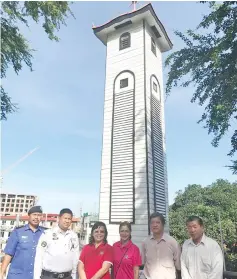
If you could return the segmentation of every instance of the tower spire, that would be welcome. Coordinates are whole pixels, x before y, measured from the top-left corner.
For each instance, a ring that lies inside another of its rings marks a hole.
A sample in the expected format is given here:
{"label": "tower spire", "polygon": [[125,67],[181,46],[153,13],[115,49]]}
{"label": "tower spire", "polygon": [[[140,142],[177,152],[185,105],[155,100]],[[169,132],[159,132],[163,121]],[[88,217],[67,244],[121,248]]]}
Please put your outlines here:
{"label": "tower spire", "polygon": [[133,9],[133,11],[136,11],[136,5],[138,1],[132,1]]}

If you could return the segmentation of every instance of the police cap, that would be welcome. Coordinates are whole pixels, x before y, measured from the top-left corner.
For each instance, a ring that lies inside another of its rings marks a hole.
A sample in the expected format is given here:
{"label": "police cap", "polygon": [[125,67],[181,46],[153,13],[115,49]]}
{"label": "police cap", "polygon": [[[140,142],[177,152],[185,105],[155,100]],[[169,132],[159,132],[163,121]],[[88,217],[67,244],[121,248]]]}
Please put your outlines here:
{"label": "police cap", "polygon": [[33,213],[43,213],[42,207],[40,206],[33,206],[33,208],[32,206],[28,212],[28,216],[29,215]]}

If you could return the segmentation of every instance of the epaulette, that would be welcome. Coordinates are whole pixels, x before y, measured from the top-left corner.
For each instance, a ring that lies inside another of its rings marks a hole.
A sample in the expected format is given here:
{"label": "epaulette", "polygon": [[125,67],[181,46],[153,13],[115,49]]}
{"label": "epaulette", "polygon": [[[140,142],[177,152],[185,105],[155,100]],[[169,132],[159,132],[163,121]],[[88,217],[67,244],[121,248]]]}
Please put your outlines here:
{"label": "epaulette", "polygon": [[20,226],[16,226],[15,229],[19,229],[25,226],[26,225],[22,225]]}
{"label": "epaulette", "polygon": [[39,227],[45,230],[48,230],[49,228],[41,226]]}

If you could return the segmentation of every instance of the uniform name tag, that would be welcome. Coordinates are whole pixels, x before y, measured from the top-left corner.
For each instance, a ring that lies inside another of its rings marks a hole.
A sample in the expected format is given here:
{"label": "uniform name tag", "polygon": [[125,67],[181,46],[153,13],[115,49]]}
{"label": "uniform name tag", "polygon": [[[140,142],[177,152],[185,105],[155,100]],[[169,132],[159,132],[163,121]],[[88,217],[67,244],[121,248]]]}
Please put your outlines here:
{"label": "uniform name tag", "polygon": [[24,239],[28,238],[28,236],[22,236],[22,239]]}
{"label": "uniform name tag", "polygon": [[53,240],[58,240],[59,239],[56,233],[54,233],[52,234]]}

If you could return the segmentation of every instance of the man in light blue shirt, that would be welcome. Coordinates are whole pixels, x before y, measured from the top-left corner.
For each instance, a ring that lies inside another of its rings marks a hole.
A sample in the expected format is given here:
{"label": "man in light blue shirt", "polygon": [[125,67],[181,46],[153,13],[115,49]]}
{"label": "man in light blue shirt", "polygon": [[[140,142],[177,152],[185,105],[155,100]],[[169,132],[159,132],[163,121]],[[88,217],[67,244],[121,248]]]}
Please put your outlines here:
{"label": "man in light blue shirt", "polygon": [[28,224],[14,229],[9,238],[6,246],[4,250],[5,256],[2,265],[1,274],[1,278],[4,278],[8,266],[10,263],[7,279],[33,279],[34,263],[36,251],[37,244],[40,237],[44,230],[44,228],[40,227],[39,224],[42,218],[42,208],[39,206],[35,206],[30,209],[28,213],[29,217]]}

